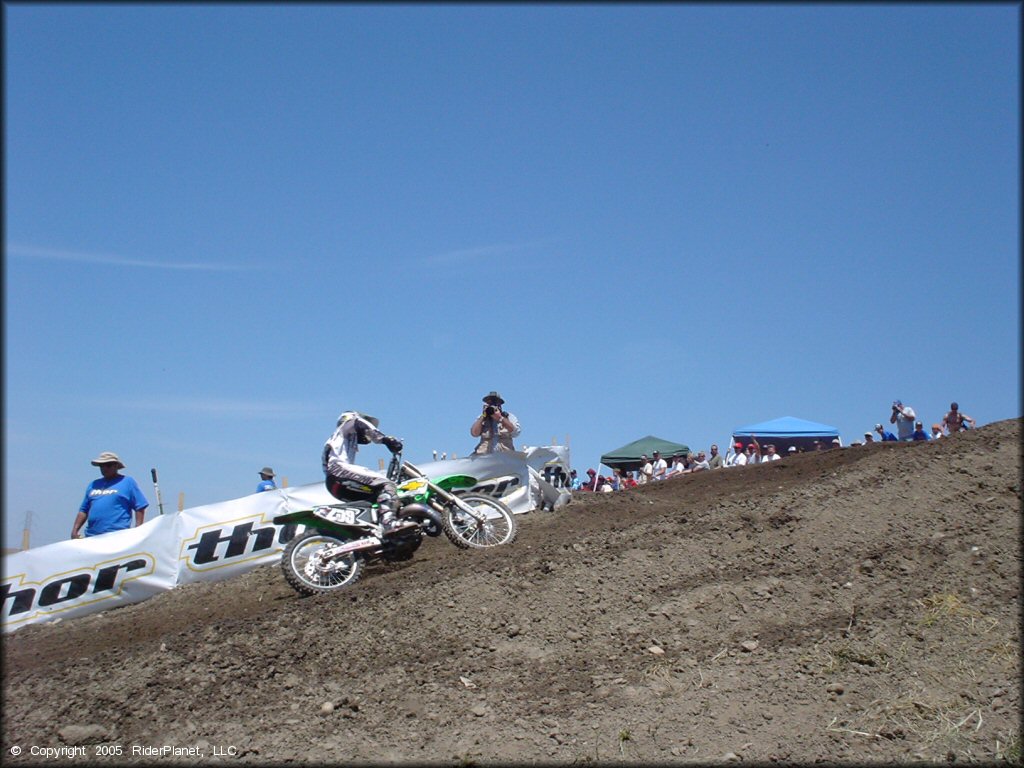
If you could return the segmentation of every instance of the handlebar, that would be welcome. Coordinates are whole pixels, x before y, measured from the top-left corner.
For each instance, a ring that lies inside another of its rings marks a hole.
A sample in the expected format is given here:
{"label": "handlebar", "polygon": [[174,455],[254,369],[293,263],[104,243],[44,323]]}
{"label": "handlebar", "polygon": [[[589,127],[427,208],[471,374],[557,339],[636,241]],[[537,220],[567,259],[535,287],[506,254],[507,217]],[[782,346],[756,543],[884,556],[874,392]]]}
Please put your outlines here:
{"label": "handlebar", "polygon": [[402,464],[401,457],[401,452],[393,453],[386,473],[389,480],[398,483],[401,479],[401,468]]}

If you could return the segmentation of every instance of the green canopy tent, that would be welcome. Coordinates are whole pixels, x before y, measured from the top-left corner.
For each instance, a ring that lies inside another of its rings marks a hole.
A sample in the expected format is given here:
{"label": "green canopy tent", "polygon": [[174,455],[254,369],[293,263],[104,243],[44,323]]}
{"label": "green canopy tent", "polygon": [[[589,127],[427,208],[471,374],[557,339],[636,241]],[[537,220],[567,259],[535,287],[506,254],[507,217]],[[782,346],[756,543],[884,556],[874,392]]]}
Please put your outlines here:
{"label": "green canopy tent", "polygon": [[667,462],[674,455],[684,456],[690,452],[689,447],[684,444],[669,441],[649,435],[601,456],[601,463],[614,469],[622,469],[628,471],[635,471],[642,467],[640,456],[645,454],[649,459],[657,450]]}

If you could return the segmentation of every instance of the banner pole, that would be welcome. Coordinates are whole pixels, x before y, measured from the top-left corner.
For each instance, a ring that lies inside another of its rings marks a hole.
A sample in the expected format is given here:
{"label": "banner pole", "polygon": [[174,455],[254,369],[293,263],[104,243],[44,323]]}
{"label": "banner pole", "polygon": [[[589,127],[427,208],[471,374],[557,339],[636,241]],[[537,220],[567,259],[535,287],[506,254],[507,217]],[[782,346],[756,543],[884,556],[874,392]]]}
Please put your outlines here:
{"label": "banner pole", "polygon": [[162,499],[158,483],[158,477],[156,468],[151,468],[151,474],[159,507],[159,514],[164,515]]}

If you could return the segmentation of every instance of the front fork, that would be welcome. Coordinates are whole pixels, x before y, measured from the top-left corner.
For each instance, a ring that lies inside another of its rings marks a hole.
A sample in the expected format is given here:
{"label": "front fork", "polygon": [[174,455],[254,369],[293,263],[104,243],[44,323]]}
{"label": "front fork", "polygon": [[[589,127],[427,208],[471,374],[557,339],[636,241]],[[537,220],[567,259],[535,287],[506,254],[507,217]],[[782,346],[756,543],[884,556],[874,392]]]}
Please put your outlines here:
{"label": "front fork", "polygon": [[[486,516],[478,512],[472,507],[461,500],[458,496],[432,484],[431,485],[432,489],[438,497],[444,499],[447,503],[456,507],[474,520],[478,527],[483,525],[487,520]],[[440,507],[439,512],[444,512],[444,505],[437,505]]]}
{"label": "front fork", "polygon": [[[449,504],[455,506],[463,512],[474,519],[479,527],[487,521],[487,517],[480,513],[464,502],[456,495],[444,489],[429,481],[423,473],[416,467],[407,462],[402,462],[401,468],[407,475],[426,479],[429,486],[435,496],[440,498]],[[435,505],[430,505],[440,513],[444,513],[444,505]]]}

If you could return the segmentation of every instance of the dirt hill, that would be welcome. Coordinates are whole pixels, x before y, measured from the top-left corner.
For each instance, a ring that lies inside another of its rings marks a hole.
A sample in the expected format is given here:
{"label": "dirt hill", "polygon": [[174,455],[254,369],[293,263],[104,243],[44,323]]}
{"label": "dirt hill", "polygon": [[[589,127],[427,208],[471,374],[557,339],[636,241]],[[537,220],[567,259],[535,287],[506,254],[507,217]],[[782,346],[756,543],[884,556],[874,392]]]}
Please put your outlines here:
{"label": "dirt hill", "polygon": [[[512,546],[489,552],[458,551],[443,538],[429,540],[409,563],[371,568],[359,583],[339,595],[300,599],[274,565],[226,583],[191,585],[140,604],[62,623],[28,627],[4,638],[3,745],[8,766],[35,761],[29,748],[86,745],[89,763],[126,763],[134,747],[199,748],[207,762],[413,763],[619,763],[715,762],[1020,761],[1021,419],[1015,419],[929,443],[881,444],[789,457],[770,465],[701,473],[618,494],[580,494],[561,512],[521,515],[521,536]],[[197,762],[194,756],[135,757],[159,764]],[[120,746],[121,757],[96,756]]]}

